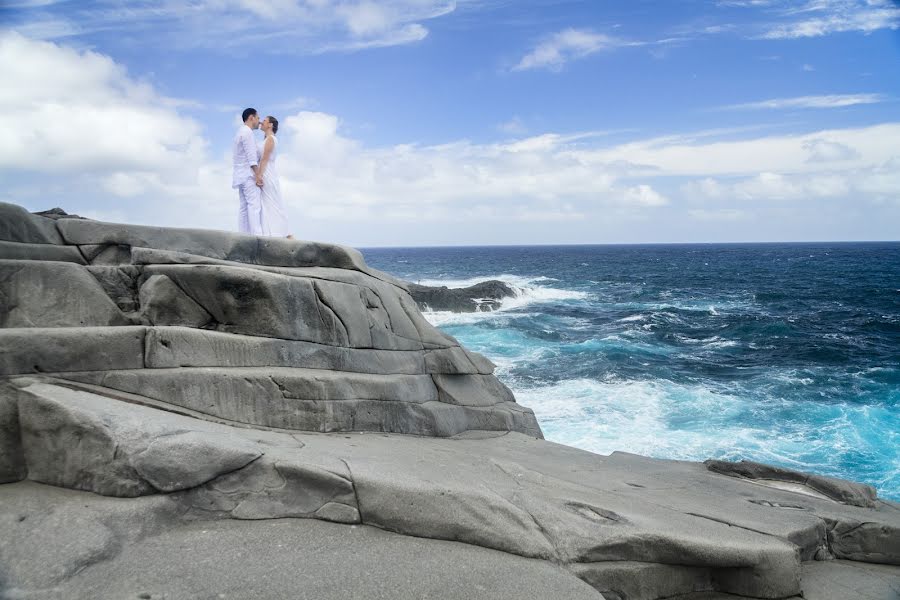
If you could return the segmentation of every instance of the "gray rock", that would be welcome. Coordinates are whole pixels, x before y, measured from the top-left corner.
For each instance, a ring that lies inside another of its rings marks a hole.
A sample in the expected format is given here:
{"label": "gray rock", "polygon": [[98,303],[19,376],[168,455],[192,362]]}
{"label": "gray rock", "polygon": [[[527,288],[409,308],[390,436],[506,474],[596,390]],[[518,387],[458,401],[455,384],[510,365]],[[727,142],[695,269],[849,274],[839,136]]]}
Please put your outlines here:
{"label": "gray rock", "polygon": [[328,266],[280,266],[242,262],[235,260],[228,260],[184,252],[154,248],[132,247],[131,252],[131,262],[136,265],[198,264],[254,268],[268,272],[294,276],[314,278],[366,286],[372,285],[373,281],[385,283],[408,292],[406,283],[389,275],[370,268],[366,266],[360,271]]}
{"label": "gray rock", "polygon": [[347,348],[293,340],[286,340],[176,327],[156,327],[150,329],[146,343],[146,366],[150,368],[199,367],[291,367],[379,374],[426,374],[425,361],[421,351],[403,351]]}
{"label": "gray rock", "polygon": [[351,524],[360,522],[360,518],[353,483],[348,476],[335,473],[318,465],[303,464],[294,457],[287,456],[282,460],[265,458],[240,471],[222,476],[202,488],[190,492],[183,500],[193,508],[205,511],[219,511],[234,519],[253,520],[291,517],[296,518],[314,518]]}
{"label": "gray rock", "polygon": [[490,598],[500,600],[545,600],[552,597],[570,600],[603,600],[601,595],[558,566],[463,544],[407,537],[368,527],[352,527],[308,520],[288,519],[262,522],[220,521],[180,525],[122,549],[122,553],[67,580],[58,588],[62,597],[103,599],[144,598],[232,598],[319,600],[398,600]]}
{"label": "gray rock", "polygon": [[341,346],[372,347],[391,350],[422,349],[423,343],[433,347],[454,346],[458,343],[428,324],[414,308],[408,295],[395,287],[372,281],[365,291],[358,287],[263,271],[259,269],[213,265],[145,266],[145,274],[165,274],[217,320],[220,330],[235,333],[309,341]]}
{"label": "gray rock", "polygon": [[477,405],[487,397],[478,395],[473,382],[458,385],[456,401],[469,403],[457,406],[440,400],[437,389],[429,375],[381,375],[294,368],[189,368],[176,369],[151,369],[57,374],[67,380],[105,386],[114,390],[140,395],[230,422],[305,431],[369,431],[407,433],[448,437],[472,429],[518,431],[540,437],[541,433],[531,410],[501,398],[491,406]]}
{"label": "gray rock", "polygon": [[438,349],[425,351],[425,361],[428,372],[432,373],[460,375],[465,374],[479,374],[478,368],[473,364],[465,350],[458,346],[454,347]]}
{"label": "gray rock", "polygon": [[464,288],[434,287],[408,283],[409,292],[421,310],[467,312],[490,311],[495,310],[500,307],[503,299],[516,296],[516,291],[506,283],[496,280],[489,280]]}
{"label": "gray rock", "polygon": [[[139,248],[132,248],[132,263],[140,265],[212,265],[226,267],[248,268],[285,276],[350,284],[358,286],[360,296],[366,309],[373,346],[377,348],[399,350],[421,350],[423,346],[418,327],[411,319],[406,309],[400,302],[400,295],[407,294],[404,282],[378,274],[371,276],[355,271],[326,267],[277,267],[262,265],[252,265],[169,251]],[[437,347],[459,344],[446,342],[447,336],[438,334]]]}
{"label": "gray rock", "polygon": [[0,381],[0,484],[19,481],[27,477],[27,469],[21,443],[17,397],[17,390],[8,382]]}
{"label": "gray rock", "polygon": [[442,332],[430,324],[421,314],[411,297],[407,294],[398,294],[396,297],[400,305],[416,328],[418,335],[426,349],[431,348],[444,348],[448,347],[459,346],[459,342],[449,335]]}
{"label": "gray rock", "polygon": [[146,327],[71,327],[67,328],[22,328],[0,329],[0,376],[35,373],[79,371],[103,371],[117,369],[140,369],[144,367],[144,339]]}
{"label": "gray rock", "polygon": [[20,206],[0,202],[0,240],[32,244],[60,244],[64,243],[55,225],[54,221],[37,215],[33,215]]}
{"label": "gray rock", "polygon": [[[71,423],[104,423],[119,452],[132,465],[146,446],[142,431],[154,440],[187,430],[204,440],[214,438],[241,448],[246,444],[265,449],[264,457],[171,496],[193,518],[264,519],[287,516],[359,522],[418,537],[456,541],[569,565],[581,577],[612,597],[663,597],[675,593],[717,592],[759,598],[782,598],[802,592],[800,548],[795,542],[817,544],[805,537],[808,531],[834,542],[840,537],[808,526],[812,520],[834,522],[843,534],[853,532],[853,524],[870,523],[884,535],[866,538],[868,545],[859,547],[856,559],[882,561],[892,552],[900,510],[856,507],[711,473],[702,464],[655,460],[623,454],[604,457],[512,433],[445,439],[390,435],[324,435],[221,426],[75,391],[68,396],[45,383],[30,383],[23,391],[52,397]],[[107,478],[98,473],[92,480],[101,483],[117,476],[116,459],[102,462]],[[49,462],[58,470],[83,470],[77,457]],[[457,416],[460,410],[495,410],[455,406],[433,401],[422,406],[437,405]],[[167,470],[167,452],[159,452],[150,463]],[[32,420],[52,428],[60,419],[44,417]]]}
{"label": "gray rock", "polygon": [[140,308],[138,285],[141,273],[138,268],[128,265],[119,266],[88,266],[87,270],[98,282],[106,293],[119,309],[130,316]]}
{"label": "gray rock", "polygon": [[[866,600],[889,593],[900,564],[900,510],[866,487],[759,465],[712,465],[729,477],[696,463],[650,459],[623,453],[600,456],[544,441],[533,411],[516,403],[510,391],[492,375],[494,365],[427,323],[403,283],[367,267],[358,252],[337,246],[201,231],[122,226],[60,217],[56,222],[0,205],[0,251],[31,260],[0,260],[0,435],[0,481],[38,480],[0,485],[0,597],[208,596],[212,592],[251,597],[339,594],[340,598],[460,593],[469,597],[601,597],[575,574],[614,600],[672,597],[691,599],[812,597],[839,581]],[[325,520],[342,523],[327,543],[307,535]],[[403,579],[390,561],[415,565],[415,577]],[[346,534],[372,531],[372,548]],[[848,571],[842,560],[884,564]],[[342,564],[341,581],[359,581],[334,588],[334,564]],[[242,520],[254,520],[240,535],[229,529]],[[50,260],[80,256],[91,265]],[[407,549],[389,557],[391,539]],[[297,575],[311,574],[308,587],[297,586]],[[118,498],[62,491],[63,486]],[[285,520],[272,535],[266,520]],[[251,546],[260,531],[259,562]],[[170,574],[183,566],[187,573],[182,580]]]}
{"label": "gray rock", "polygon": [[226,438],[221,434],[209,432],[187,431],[162,435],[150,441],[146,448],[135,454],[131,461],[138,474],[160,492],[172,492],[198,486],[223,474],[238,470],[263,454],[257,446]]}
{"label": "gray rock", "polygon": [[86,219],[82,217],[76,214],[70,214],[58,206],[47,210],[34,212],[33,214],[53,220],[66,219]]}
{"label": "gray rock", "polygon": [[360,287],[353,285],[329,281],[313,281],[312,285],[319,303],[320,311],[327,311],[339,321],[342,328],[346,333],[348,341],[347,345],[354,348],[374,348],[369,318]]}
{"label": "gray rock", "polygon": [[313,283],[306,279],[276,275],[252,269],[199,265],[146,267],[144,273],[165,275],[215,319],[218,329],[225,332],[314,342],[346,347],[349,343],[345,327],[330,309],[324,306],[316,293]]}
{"label": "gray rock", "polygon": [[149,494],[155,489],[138,475],[128,458],[119,452],[119,437],[109,426],[107,415],[83,408],[82,404],[90,401],[89,394],[37,382],[19,389],[18,402],[22,445],[30,480],[56,486],[95,492],[104,495],[130,497]]}
{"label": "gray rock", "polygon": [[869,522],[846,519],[836,519],[825,517],[829,528],[827,533],[830,548],[836,558],[874,562],[896,565],[900,565],[900,523]]}
{"label": "gray rock", "polygon": [[282,239],[264,238],[226,232],[196,229],[181,229],[117,224],[86,220],[67,219],[56,222],[66,244],[81,245],[118,245],[167,250],[238,262],[276,266],[325,266],[362,271],[368,270],[359,252],[350,248],[329,244]]}
{"label": "gray rock", "polygon": [[139,295],[139,300],[142,316],[155,325],[182,326],[199,328],[211,322],[212,316],[187,295],[170,279],[164,275],[152,275],[140,286]]}
{"label": "gray rock", "polygon": [[85,260],[77,248],[46,243],[25,243],[0,240],[0,259],[29,260],[72,262],[78,264],[86,264]]}
{"label": "gray rock", "polygon": [[823,562],[819,561],[803,563],[803,596],[805,600],[842,600],[851,598],[855,600],[895,600],[900,597],[900,574],[897,569],[892,567],[840,560]]}
{"label": "gray rock", "polygon": [[88,393],[38,381],[19,389],[19,414],[22,444],[30,480],[113,496],[132,497],[160,491],[171,492],[198,486],[220,475],[237,470],[263,455],[258,446],[248,441],[230,436],[228,428]]}
{"label": "gray rock", "polygon": [[154,399],[238,423],[290,429],[321,431],[362,430],[350,419],[354,415],[369,422],[383,422],[387,428],[399,404],[417,404],[437,400],[437,392],[429,375],[379,375],[296,368],[184,368],[180,369],[150,369],[93,373],[61,373],[67,379],[91,383],[130,393],[144,395]]}
{"label": "gray rock", "polygon": [[92,265],[105,266],[110,266],[127,265],[131,263],[131,250],[130,246],[119,244],[108,244],[90,245],[77,245],[81,252]]}
{"label": "gray rock", "polygon": [[624,561],[611,561],[598,563],[580,563],[570,566],[570,570],[583,580],[602,593],[607,600],[655,600],[661,597],[669,598],[684,594],[714,590],[712,571],[707,568],[655,563]]}
{"label": "gray rock", "polygon": [[827,497],[837,501],[856,506],[871,507],[875,505],[876,492],[871,486],[854,483],[843,480],[805,473],[779,467],[743,460],[739,462],[733,462],[717,460],[707,460],[705,463],[708,469],[714,472],[734,477],[740,477],[753,480],[767,480],[801,484],[823,494]]}
{"label": "gray rock", "polygon": [[512,392],[496,378],[490,375],[469,375],[435,374],[433,378],[439,392],[441,401],[450,404],[465,406],[491,406],[496,404],[500,401],[505,402],[515,402]]}
{"label": "gray rock", "polygon": [[78,327],[127,325],[131,323],[107,295],[95,279],[80,265],[64,262],[0,260],[0,327]]}
{"label": "gray rock", "polygon": [[494,373],[496,365],[486,357],[479,353],[463,349],[469,359],[477,370],[478,373],[488,375]]}
{"label": "gray rock", "polygon": [[138,542],[146,536],[165,530],[180,521],[178,505],[165,495],[124,500],[24,481],[16,484],[0,485],[0,583],[0,598],[86,598],[95,596],[88,592],[64,592],[59,585],[82,573],[91,573],[91,569],[113,558],[125,547]]}

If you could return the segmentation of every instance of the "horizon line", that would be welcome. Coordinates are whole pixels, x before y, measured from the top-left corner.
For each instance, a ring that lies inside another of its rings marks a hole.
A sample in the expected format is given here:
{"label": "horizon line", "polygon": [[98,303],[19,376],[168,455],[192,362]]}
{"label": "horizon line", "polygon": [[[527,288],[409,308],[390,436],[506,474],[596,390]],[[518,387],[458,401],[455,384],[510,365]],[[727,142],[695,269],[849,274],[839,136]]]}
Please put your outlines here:
{"label": "horizon line", "polygon": [[404,249],[441,249],[464,248],[516,248],[539,247],[585,247],[642,246],[657,246],[720,245],[764,245],[793,244],[797,245],[814,244],[900,244],[900,239],[895,240],[821,240],[799,241],[754,241],[702,242],[636,242],[560,243],[508,244],[470,244],[448,245],[413,245],[407,246],[381,245],[357,245],[347,244],[351,247],[361,250]]}

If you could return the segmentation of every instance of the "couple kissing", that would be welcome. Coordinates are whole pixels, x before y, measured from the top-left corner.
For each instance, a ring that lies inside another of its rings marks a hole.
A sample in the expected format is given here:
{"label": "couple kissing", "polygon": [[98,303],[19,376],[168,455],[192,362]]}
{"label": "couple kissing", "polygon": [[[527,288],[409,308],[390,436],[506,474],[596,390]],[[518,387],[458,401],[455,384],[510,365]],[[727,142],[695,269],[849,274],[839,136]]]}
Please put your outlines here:
{"label": "couple kissing", "polygon": [[[242,114],[243,125],[238,129],[233,142],[233,171],[232,188],[239,191],[239,232],[262,236],[293,238],[289,231],[286,212],[281,193],[280,182],[276,164],[278,120],[270,115],[261,121],[255,108],[246,108]],[[253,132],[256,128],[262,130],[265,136],[262,146],[257,145]]]}

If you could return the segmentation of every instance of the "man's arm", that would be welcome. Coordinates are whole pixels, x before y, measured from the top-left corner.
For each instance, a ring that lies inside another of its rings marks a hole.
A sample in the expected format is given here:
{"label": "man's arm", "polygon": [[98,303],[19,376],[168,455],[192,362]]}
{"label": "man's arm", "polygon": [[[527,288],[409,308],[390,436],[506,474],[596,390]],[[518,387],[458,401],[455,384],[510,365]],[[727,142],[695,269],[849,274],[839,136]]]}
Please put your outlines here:
{"label": "man's arm", "polygon": [[255,144],[253,143],[252,132],[248,131],[242,132],[241,139],[241,144],[243,151],[246,155],[249,163],[255,176],[257,174],[258,166],[257,156]]}

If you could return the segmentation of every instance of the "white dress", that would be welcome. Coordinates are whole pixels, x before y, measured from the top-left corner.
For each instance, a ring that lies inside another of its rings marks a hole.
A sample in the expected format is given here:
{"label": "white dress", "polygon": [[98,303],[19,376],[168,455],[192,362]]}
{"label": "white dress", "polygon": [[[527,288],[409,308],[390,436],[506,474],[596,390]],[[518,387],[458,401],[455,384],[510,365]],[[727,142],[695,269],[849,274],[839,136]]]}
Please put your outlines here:
{"label": "white dress", "polygon": [[273,135],[273,147],[267,162],[263,176],[263,185],[261,191],[261,217],[262,235],[274,237],[285,237],[290,234],[285,207],[282,199],[277,164],[277,138]]}

